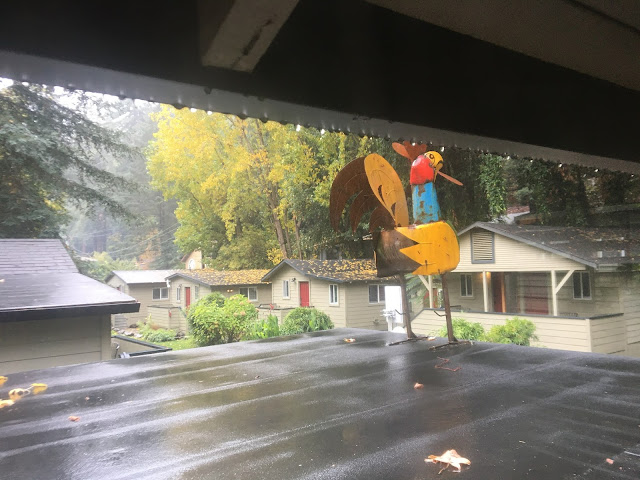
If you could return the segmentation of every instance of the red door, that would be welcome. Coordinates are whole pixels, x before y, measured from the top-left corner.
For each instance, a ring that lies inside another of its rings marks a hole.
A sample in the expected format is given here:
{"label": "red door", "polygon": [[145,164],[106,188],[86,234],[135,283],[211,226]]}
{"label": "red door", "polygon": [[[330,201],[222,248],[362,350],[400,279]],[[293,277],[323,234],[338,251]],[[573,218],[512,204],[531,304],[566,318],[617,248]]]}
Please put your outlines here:
{"label": "red door", "polygon": [[191,302],[190,293],[190,287],[185,287],[185,302],[186,308],[189,308]]}
{"label": "red door", "polygon": [[310,303],[309,302],[309,282],[299,282],[300,300],[300,306],[305,307],[309,307]]}

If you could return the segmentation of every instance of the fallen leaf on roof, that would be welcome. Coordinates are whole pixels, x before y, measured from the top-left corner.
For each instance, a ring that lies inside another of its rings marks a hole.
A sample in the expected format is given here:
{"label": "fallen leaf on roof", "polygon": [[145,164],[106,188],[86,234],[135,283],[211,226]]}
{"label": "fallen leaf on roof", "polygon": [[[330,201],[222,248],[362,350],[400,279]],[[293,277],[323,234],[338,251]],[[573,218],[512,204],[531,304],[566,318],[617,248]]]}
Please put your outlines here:
{"label": "fallen leaf on roof", "polygon": [[73,422],[76,422],[80,420],[80,417],[76,416],[69,416],[69,420]]}
{"label": "fallen leaf on roof", "polygon": [[6,282],[5,281],[5,279],[0,279],[0,283]]}
{"label": "fallen leaf on roof", "polygon": [[4,384],[8,379],[8,377],[4,376],[0,376],[0,386]]}
{"label": "fallen leaf on roof", "polygon": [[14,402],[21,399],[25,396],[30,394],[32,392],[28,389],[18,388],[16,388],[9,391],[9,396],[10,400],[14,401]]}
{"label": "fallen leaf on roof", "polygon": [[461,464],[470,465],[471,461],[459,455],[456,450],[453,449],[445,451],[441,456],[431,455],[425,459],[425,463],[442,463],[446,465],[437,473],[439,474],[450,466],[458,469],[453,471],[461,472]]}
{"label": "fallen leaf on roof", "polygon": [[424,387],[424,385],[420,383],[415,382],[414,389],[423,389]]}
{"label": "fallen leaf on roof", "polygon": [[611,465],[615,462],[612,459],[608,458],[607,457],[606,462]]}
{"label": "fallen leaf on roof", "polygon": [[47,390],[48,387],[47,384],[41,383],[35,383],[31,385],[31,392],[35,395],[42,393]]}
{"label": "fallen leaf on roof", "polygon": [[0,400],[0,409],[11,406],[15,403],[11,400]]}
{"label": "fallen leaf on roof", "polygon": [[426,339],[428,341],[433,341],[437,338],[434,336],[427,336]]}
{"label": "fallen leaf on roof", "polygon": [[440,357],[436,357],[442,361],[438,364],[436,364],[434,368],[447,370],[455,372],[459,370],[460,370],[460,366],[453,368],[443,366],[448,363],[449,363],[450,360],[445,358]]}
{"label": "fallen leaf on roof", "polygon": [[353,338],[344,338],[344,341],[347,343],[354,343],[356,340]]}

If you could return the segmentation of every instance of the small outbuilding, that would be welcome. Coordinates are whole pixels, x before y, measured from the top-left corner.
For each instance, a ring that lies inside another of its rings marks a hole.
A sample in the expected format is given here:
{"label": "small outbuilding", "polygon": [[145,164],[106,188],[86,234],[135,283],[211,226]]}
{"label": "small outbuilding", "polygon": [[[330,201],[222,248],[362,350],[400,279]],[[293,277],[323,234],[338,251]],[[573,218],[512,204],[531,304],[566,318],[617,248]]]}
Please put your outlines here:
{"label": "small outbuilding", "polygon": [[140,304],[131,297],[80,273],[60,240],[0,239],[0,374],[4,374],[49,367],[107,360],[111,358],[111,341],[110,318],[112,314],[137,312]]}

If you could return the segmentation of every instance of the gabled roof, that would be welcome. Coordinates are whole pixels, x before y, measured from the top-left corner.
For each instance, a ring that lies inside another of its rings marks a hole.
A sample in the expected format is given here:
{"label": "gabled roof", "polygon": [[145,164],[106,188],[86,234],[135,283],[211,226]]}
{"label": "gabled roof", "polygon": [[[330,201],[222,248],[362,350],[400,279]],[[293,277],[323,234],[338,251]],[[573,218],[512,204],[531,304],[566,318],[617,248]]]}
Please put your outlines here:
{"label": "gabled roof", "polygon": [[78,270],[61,241],[57,239],[0,239],[0,275],[7,275],[21,273],[77,273]]}
{"label": "gabled roof", "polygon": [[128,284],[165,283],[168,276],[175,272],[175,270],[130,270],[126,271],[114,271],[107,277],[106,281],[110,280],[113,276],[117,276]]}
{"label": "gabled roof", "polygon": [[262,279],[269,270],[263,269],[235,270],[228,270],[222,271],[211,269],[201,269],[197,270],[177,270],[166,278],[170,279],[181,277],[195,281],[204,285],[211,286],[254,285],[258,285],[264,283]]}
{"label": "gabled roof", "polygon": [[613,267],[640,263],[640,231],[631,229],[590,227],[569,227],[505,224],[499,223],[477,222],[458,232],[458,237],[463,235],[475,228],[481,228],[549,252],[565,257],[594,268]]}
{"label": "gabled roof", "polygon": [[382,281],[377,275],[377,270],[373,260],[367,259],[345,260],[300,260],[286,259],[269,271],[263,278],[264,281],[268,281],[282,268],[287,265],[302,274],[312,278],[342,283],[364,281]]}
{"label": "gabled roof", "polygon": [[75,265],[60,240],[33,240],[5,239],[0,241],[0,321],[29,320],[74,316],[137,312],[140,306],[135,299],[95,280],[79,273]]}

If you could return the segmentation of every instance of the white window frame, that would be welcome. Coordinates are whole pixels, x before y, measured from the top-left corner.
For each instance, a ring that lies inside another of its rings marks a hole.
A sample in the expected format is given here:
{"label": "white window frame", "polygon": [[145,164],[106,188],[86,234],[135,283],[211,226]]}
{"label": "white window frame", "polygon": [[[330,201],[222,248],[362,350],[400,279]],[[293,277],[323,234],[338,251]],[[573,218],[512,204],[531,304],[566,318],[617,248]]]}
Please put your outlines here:
{"label": "white window frame", "polygon": [[[239,293],[247,298],[249,301],[254,302],[258,300],[257,289],[256,287],[240,287],[239,289]],[[242,292],[246,290],[246,294]]]}
{"label": "white window frame", "polygon": [[[168,290],[170,290],[166,287],[154,287],[152,291],[152,300],[156,301],[157,300],[166,300],[169,298],[169,294]],[[157,298],[156,295],[156,291],[157,293]]]}
{"label": "white window frame", "polygon": [[290,299],[290,287],[289,280],[283,280],[282,283],[282,298],[285,299]]}
{"label": "white window frame", "polygon": [[337,284],[330,284],[329,287],[329,305],[335,306],[339,305],[339,288]]}
{"label": "white window frame", "polygon": [[[590,272],[586,271],[578,271],[573,273],[572,278],[573,284],[573,300],[592,300],[592,292],[591,277]],[[583,288],[584,283],[583,279],[583,275],[587,275],[587,281],[589,285],[589,296],[585,296]],[[579,277],[579,282],[580,296],[576,296],[576,277]]]}
{"label": "white window frame", "polygon": [[[462,273],[460,276],[460,297],[465,298],[474,298],[473,283],[473,278],[472,274]],[[465,283],[464,293],[463,290],[463,279]]]}
{"label": "white window frame", "polygon": [[[384,293],[384,289],[386,285],[382,284],[372,284],[368,285],[368,296],[369,304],[371,305],[385,303],[385,299],[381,300],[380,289],[382,288]],[[371,287],[377,287],[376,292],[376,301],[371,302]],[[385,294],[381,295],[386,298]]]}
{"label": "white window frame", "polygon": [[181,301],[181,287],[179,286],[177,287],[176,288],[176,301],[179,302]]}

